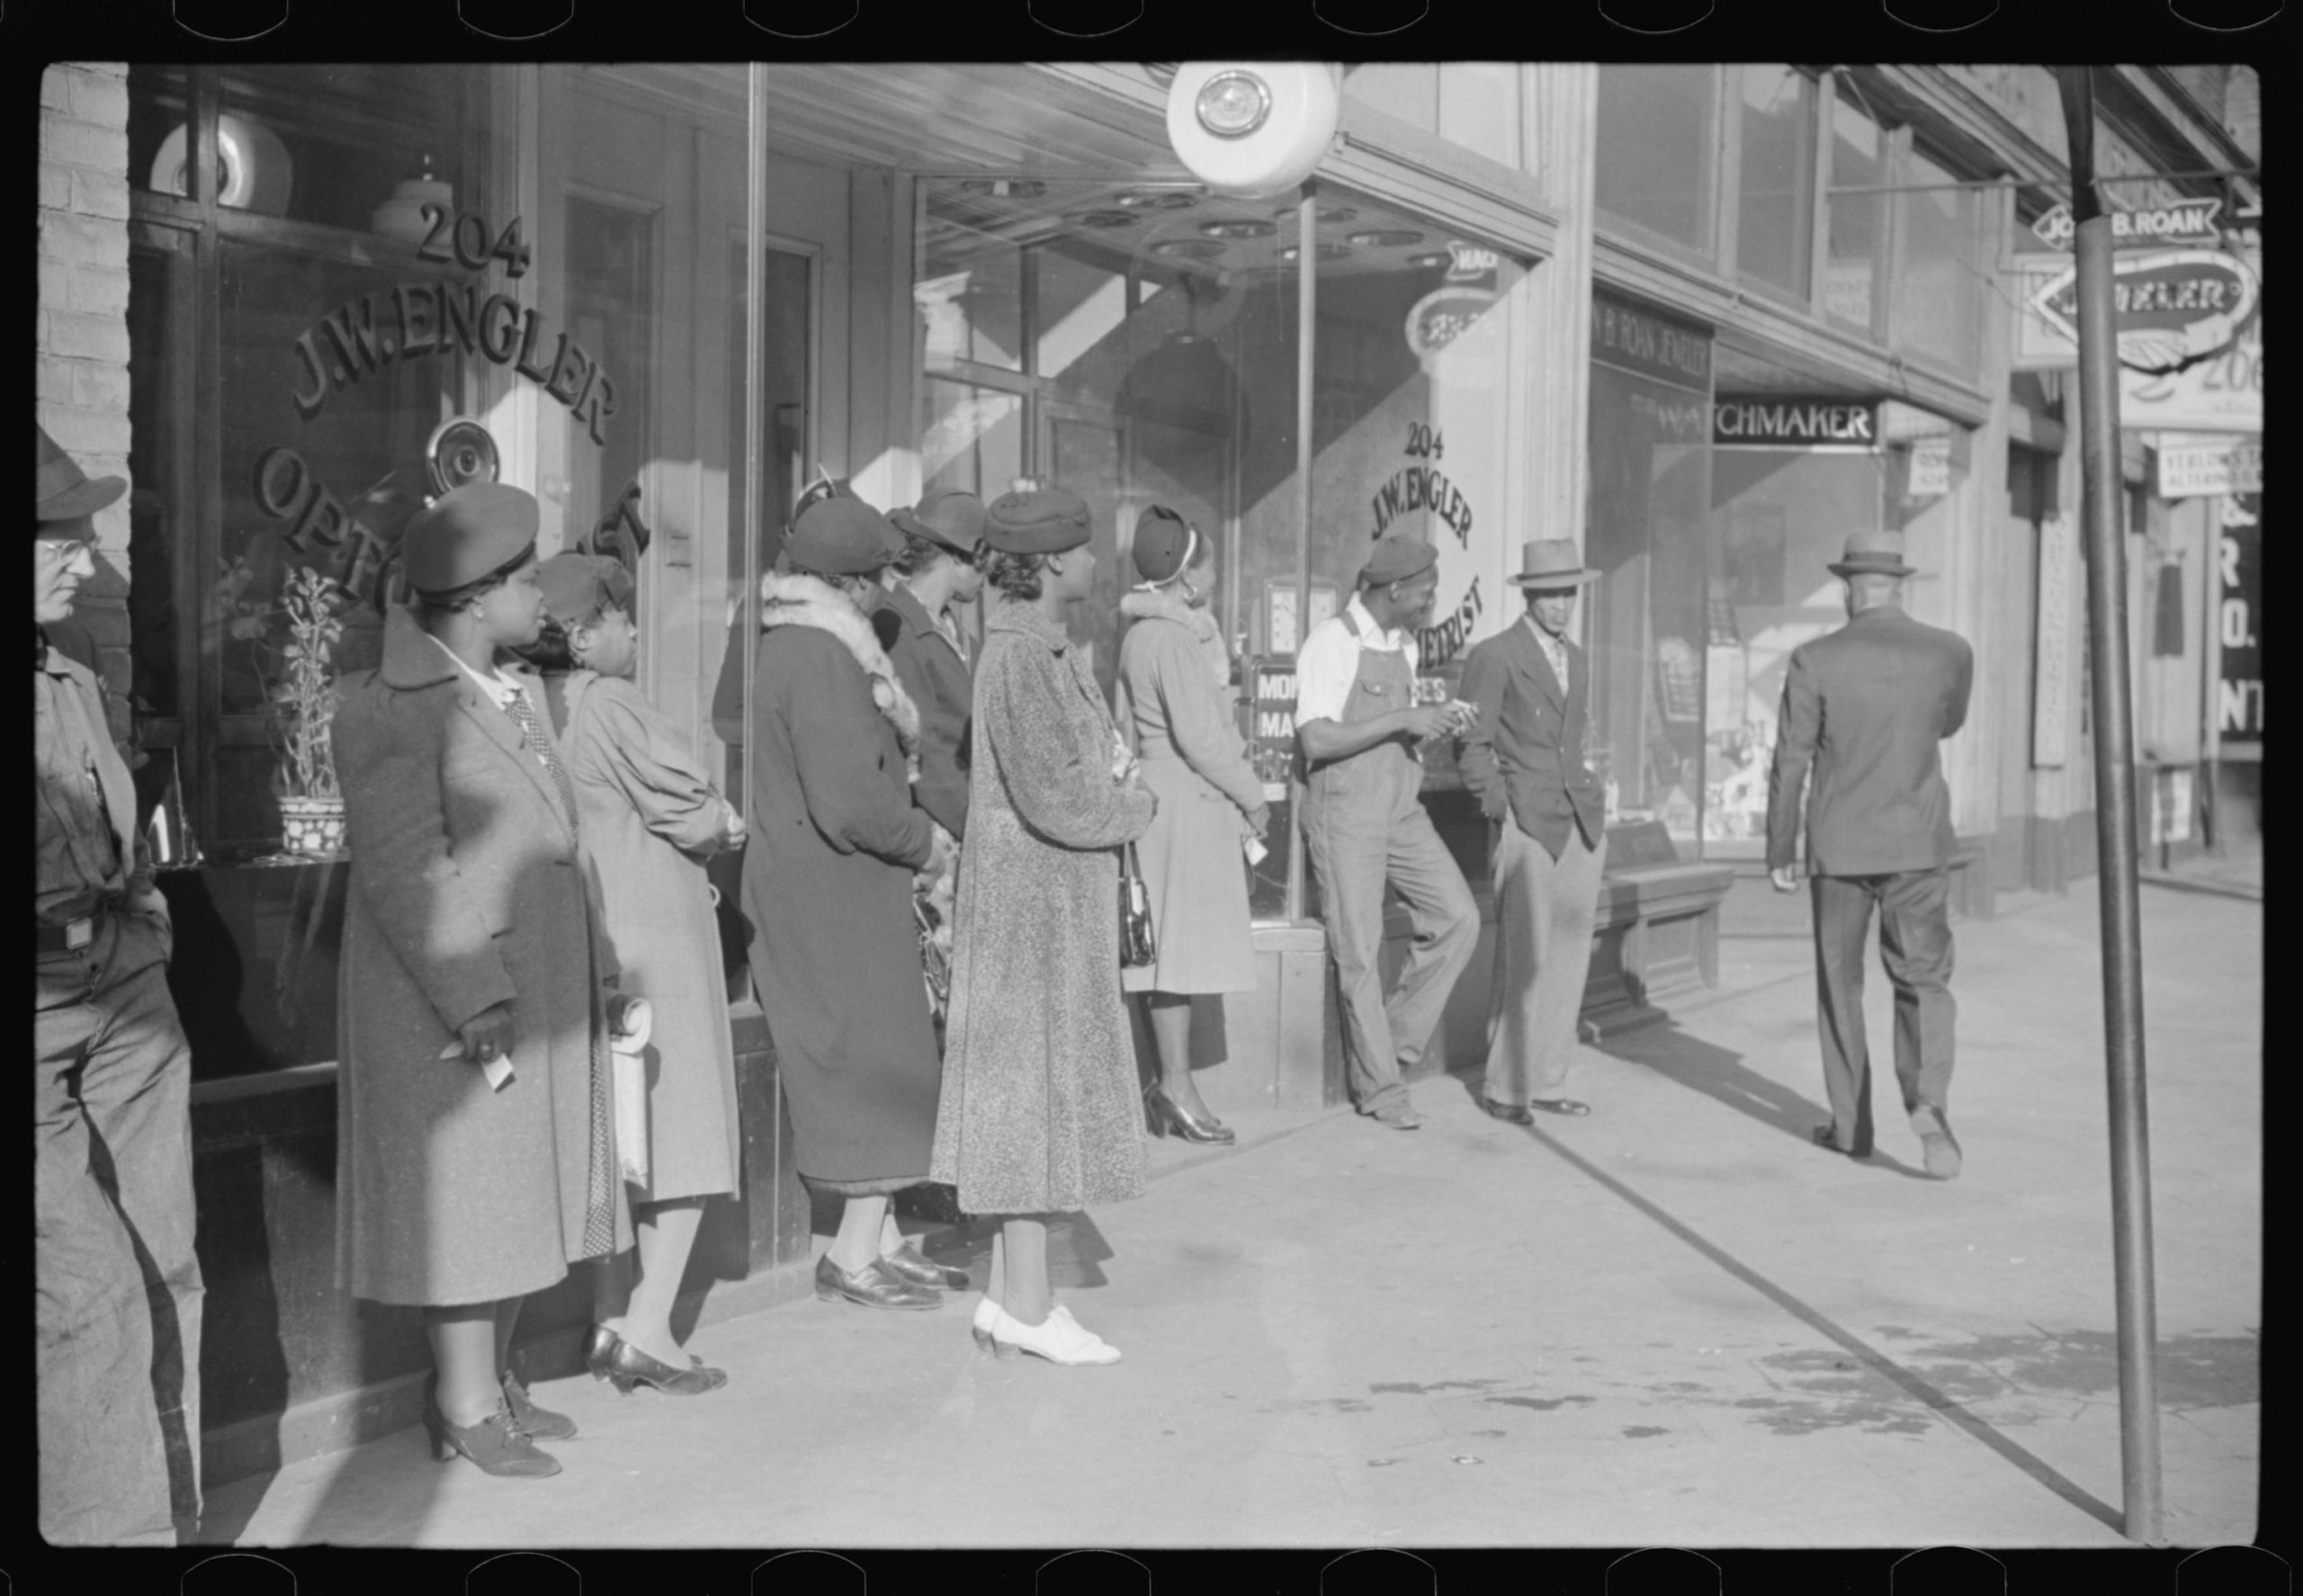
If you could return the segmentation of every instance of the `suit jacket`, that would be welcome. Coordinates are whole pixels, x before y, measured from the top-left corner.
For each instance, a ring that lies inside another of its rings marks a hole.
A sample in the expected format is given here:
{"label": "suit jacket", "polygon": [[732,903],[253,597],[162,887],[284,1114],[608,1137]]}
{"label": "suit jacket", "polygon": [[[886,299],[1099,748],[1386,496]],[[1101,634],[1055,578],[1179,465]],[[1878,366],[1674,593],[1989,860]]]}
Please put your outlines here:
{"label": "suit jacket", "polygon": [[900,681],[919,713],[919,776],[913,786],[914,801],[956,839],[964,840],[969,781],[967,764],[972,686],[970,668],[910,589],[900,584],[887,592],[873,614],[874,628]]}
{"label": "suit jacket", "polygon": [[1796,648],[1789,660],[1770,775],[1767,862],[1771,869],[1794,863],[1802,783],[1814,767],[1806,808],[1809,874],[1824,875],[1859,875],[1936,868],[1948,864],[1954,843],[1948,788],[1940,766],[1939,742],[1959,731],[1967,713],[1973,676],[1973,650],[1958,634],[1917,622],[1895,605],[1858,613],[1843,628]]}
{"label": "suit jacket", "polygon": [[1501,820],[1508,812],[1556,859],[1573,830],[1580,830],[1587,845],[1596,847],[1604,829],[1605,790],[1584,759],[1590,695],[1588,658],[1580,646],[1563,641],[1570,680],[1561,684],[1532,631],[1533,619],[1524,619],[1469,651],[1460,691],[1479,711],[1477,724],[1459,740],[1459,767],[1489,818]]}

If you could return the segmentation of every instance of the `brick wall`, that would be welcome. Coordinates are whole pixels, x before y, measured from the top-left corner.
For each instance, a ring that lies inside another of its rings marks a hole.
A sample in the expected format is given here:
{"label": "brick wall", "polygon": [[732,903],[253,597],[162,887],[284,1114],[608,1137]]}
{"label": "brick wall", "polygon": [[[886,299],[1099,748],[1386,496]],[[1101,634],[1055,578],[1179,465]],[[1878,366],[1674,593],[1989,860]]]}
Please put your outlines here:
{"label": "brick wall", "polygon": [[[124,63],[56,63],[46,67],[41,79],[36,339],[38,420],[92,477],[129,475],[129,338],[127,68]],[[116,696],[117,735],[127,736],[126,698],[130,679],[127,589],[130,516],[126,497],[96,516],[99,576],[83,589],[76,614],[95,638]]]}

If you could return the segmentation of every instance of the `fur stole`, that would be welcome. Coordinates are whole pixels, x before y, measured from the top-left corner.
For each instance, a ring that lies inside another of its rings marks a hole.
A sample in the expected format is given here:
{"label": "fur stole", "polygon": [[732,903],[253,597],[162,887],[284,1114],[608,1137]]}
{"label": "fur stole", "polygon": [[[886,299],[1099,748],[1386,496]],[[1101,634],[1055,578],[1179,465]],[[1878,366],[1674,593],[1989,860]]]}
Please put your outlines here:
{"label": "fur stole", "polygon": [[1221,688],[1231,685],[1231,665],[1228,646],[1215,620],[1206,607],[1193,605],[1165,587],[1149,590],[1131,590],[1123,596],[1120,607],[1123,614],[1133,619],[1159,618],[1171,621],[1186,628],[1199,644],[1214,684]]}
{"label": "fur stole", "polygon": [[826,632],[840,641],[868,677],[874,704],[897,733],[912,781],[919,777],[919,712],[901,686],[866,616],[859,613],[845,595],[811,575],[770,573],[762,578],[761,623],[764,631],[793,624]]}

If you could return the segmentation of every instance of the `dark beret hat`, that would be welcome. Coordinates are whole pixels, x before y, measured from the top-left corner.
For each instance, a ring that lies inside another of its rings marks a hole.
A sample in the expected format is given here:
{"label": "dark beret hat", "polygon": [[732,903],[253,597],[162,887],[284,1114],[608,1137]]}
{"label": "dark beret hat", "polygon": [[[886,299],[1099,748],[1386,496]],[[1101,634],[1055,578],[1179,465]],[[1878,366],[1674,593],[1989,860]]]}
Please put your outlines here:
{"label": "dark beret hat", "polygon": [[1026,491],[1007,493],[993,501],[987,512],[986,540],[994,550],[1018,554],[1044,554],[1058,552],[1086,543],[1091,535],[1089,506],[1075,494],[1061,487],[1052,486]]}
{"label": "dark beret hat", "polygon": [[1194,549],[1195,533],[1179,513],[1165,506],[1156,505],[1148,507],[1137,521],[1133,540],[1133,560],[1139,576],[1145,581],[1156,584],[1168,582],[1185,569]]}
{"label": "dark beret hat", "polygon": [[1377,587],[1417,577],[1438,562],[1438,551],[1433,545],[1403,531],[1388,533],[1376,542],[1359,576],[1362,587]]}
{"label": "dark beret hat", "polygon": [[422,593],[444,593],[477,582],[512,564],[535,542],[540,522],[538,501],[524,490],[497,482],[475,482],[455,489],[411,518],[401,536],[401,565],[408,586]]}
{"label": "dark beret hat", "polygon": [[818,499],[799,513],[784,546],[784,556],[794,569],[817,575],[855,575],[883,569],[902,543],[886,517],[851,493]]}
{"label": "dark beret hat", "polygon": [[537,574],[546,613],[555,622],[567,625],[587,622],[611,606],[630,613],[636,585],[629,570],[615,558],[565,551],[542,562]]}

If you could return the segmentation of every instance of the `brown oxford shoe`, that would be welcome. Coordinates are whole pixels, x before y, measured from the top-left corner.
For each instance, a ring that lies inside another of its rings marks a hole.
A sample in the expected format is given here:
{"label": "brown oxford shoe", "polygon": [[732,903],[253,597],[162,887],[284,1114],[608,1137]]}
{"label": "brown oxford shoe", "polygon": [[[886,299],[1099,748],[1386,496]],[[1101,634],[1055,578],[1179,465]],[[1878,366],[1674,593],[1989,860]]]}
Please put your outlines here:
{"label": "brown oxford shoe", "polygon": [[828,1251],[820,1260],[815,1274],[815,1296],[825,1301],[845,1300],[865,1306],[896,1309],[935,1310],[943,1301],[940,1292],[903,1280],[886,1268],[884,1260],[877,1260],[854,1273],[840,1269],[832,1260]]}
{"label": "brown oxford shoe", "polygon": [[910,1285],[938,1290],[963,1291],[968,1288],[971,1280],[965,1271],[943,1266],[927,1258],[919,1249],[915,1240],[909,1239],[894,1251],[882,1255],[879,1263],[888,1273]]}
{"label": "brown oxford shoe", "polygon": [[1525,1107],[1505,1103],[1483,1097],[1479,1100],[1482,1110],[1491,1116],[1507,1123],[1523,1126],[1534,1124],[1533,1114]]}

